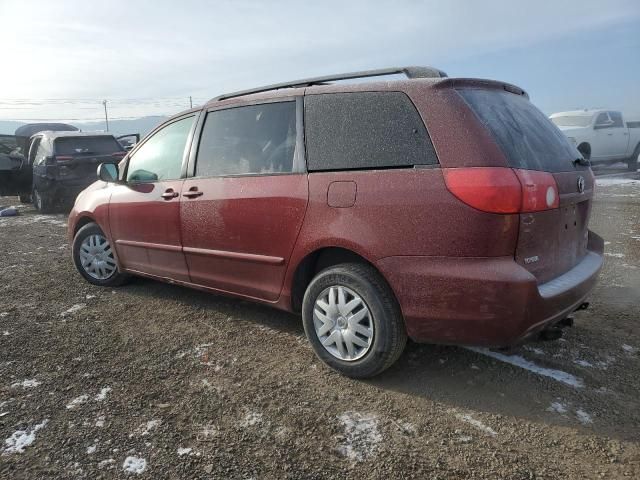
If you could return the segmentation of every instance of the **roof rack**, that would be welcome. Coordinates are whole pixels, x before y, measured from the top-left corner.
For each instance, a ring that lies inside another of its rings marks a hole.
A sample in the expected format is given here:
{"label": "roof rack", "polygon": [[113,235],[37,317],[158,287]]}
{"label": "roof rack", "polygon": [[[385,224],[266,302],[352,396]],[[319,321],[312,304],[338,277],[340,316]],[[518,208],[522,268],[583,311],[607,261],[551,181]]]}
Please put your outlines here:
{"label": "roof rack", "polygon": [[323,76],[285,82],[224,94],[214,98],[209,101],[218,101],[246,95],[285,88],[300,87],[305,87],[315,85],[321,85],[327,82],[360,78],[364,78],[397,74],[404,74],[408,79],[419,78],[442,78],[447,77],[446,73],[436,68],[425,66],[408,66],[406,67],[399,67],[361,71]]}

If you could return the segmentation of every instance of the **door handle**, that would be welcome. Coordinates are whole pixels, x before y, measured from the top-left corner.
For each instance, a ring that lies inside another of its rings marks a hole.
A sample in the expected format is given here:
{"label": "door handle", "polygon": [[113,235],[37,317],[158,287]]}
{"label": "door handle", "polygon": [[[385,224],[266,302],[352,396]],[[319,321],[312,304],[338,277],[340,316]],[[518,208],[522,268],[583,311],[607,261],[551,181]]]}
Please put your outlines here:
{"label": "door handle", "polygon": [[161,195],[162,198],[166,200],[170,200],[179,196],[178,192],[176,192],[172,189],[168,189],[162,194]]}
{"label": "door handle", "polygon": [[192,187],[185,193],[183,193],[183,196],[189,198],[195,198],[203,195],[203,192],[197,190],[197,187]]}

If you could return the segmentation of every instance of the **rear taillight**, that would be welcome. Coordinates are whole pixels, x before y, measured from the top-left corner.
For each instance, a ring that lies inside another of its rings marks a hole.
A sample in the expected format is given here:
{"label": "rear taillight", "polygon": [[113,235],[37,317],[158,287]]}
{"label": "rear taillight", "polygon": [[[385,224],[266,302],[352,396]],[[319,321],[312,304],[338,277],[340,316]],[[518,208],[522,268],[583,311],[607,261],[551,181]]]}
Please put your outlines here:
{"label": "rear taillight", "polygon": [[558,208],[559,204],[559,200],[558,187],[552,174],[545,172],[517,169],[513,169],[518,178],[522,186],[522,203],[521,212],[532,212]]}
{"label": "rear taillight", "polygon": [[532,212],[557,208],[559,204],[558,189],[554,178],[550,173],[526,170],[497,167],[476,167],[474,168],[463,168],[443,169],[444,178],[448,190],[463,202],[479,210],[491,213],[509,213]]}
{"label": "rear taillight", "polygon": [[54,157],[56,163],[62,163],[69,162],[73,160],[73,156],[70,156],[58,155]]}
{"label": "rear taillight", "polygon": [[112,157],[113,157],[117,159],[122,159],[126,154],[126,152],[114,152],[113,154],[112,152]]}

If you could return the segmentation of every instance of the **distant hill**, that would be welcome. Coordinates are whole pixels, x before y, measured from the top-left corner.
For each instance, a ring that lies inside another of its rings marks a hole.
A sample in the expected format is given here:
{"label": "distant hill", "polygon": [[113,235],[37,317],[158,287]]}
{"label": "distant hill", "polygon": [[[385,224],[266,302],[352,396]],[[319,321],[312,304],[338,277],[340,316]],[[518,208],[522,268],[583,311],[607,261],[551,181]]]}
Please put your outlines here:
{"label": "distant hill", "polygon": [[[120,135],[132,133],[140,133],[142,137],[168,117],[162,116],[148,116],[135,119],[123,120],[113,120],[109,122],[109,131],[115,135]],[[105,123],[101,121],[99,122],[64,122],[75,126],[83,131],[105,131]],[[12,135],[19,126],[23,125],[28,122],[4,121],[0,121],[0,134],[7,134]]]}

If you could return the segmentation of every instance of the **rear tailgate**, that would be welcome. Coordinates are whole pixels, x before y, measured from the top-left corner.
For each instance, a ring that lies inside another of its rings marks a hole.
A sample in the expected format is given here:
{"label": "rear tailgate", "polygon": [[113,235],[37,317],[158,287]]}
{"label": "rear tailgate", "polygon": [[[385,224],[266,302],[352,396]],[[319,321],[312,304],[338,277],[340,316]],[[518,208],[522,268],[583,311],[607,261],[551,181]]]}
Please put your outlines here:
{"label": "rear tailgate", "polygon": [[520,214],[519,236],[515,253],[515,260],[535,276],[540,285],[566,272],[579,263],[586,254],[588,225],[593,195],[594,178],[589,167],[574,163],[581,156],[552,122],[523,96],[498,89],[464,88],[458,91],[479,119],[492,134],[512,168],[548,172],[553,175],[558,188],[559,208]]}
{"label": "rear tailgate", "polygon": [[60,137],[55,140],[54,148],[56,163],[59,167],[58,174],[60,178],[73,179],[92,181],[96,179],[97,166],[101,163],[118,163],[126,153],[124,149],[113,136],[102,136]]}

